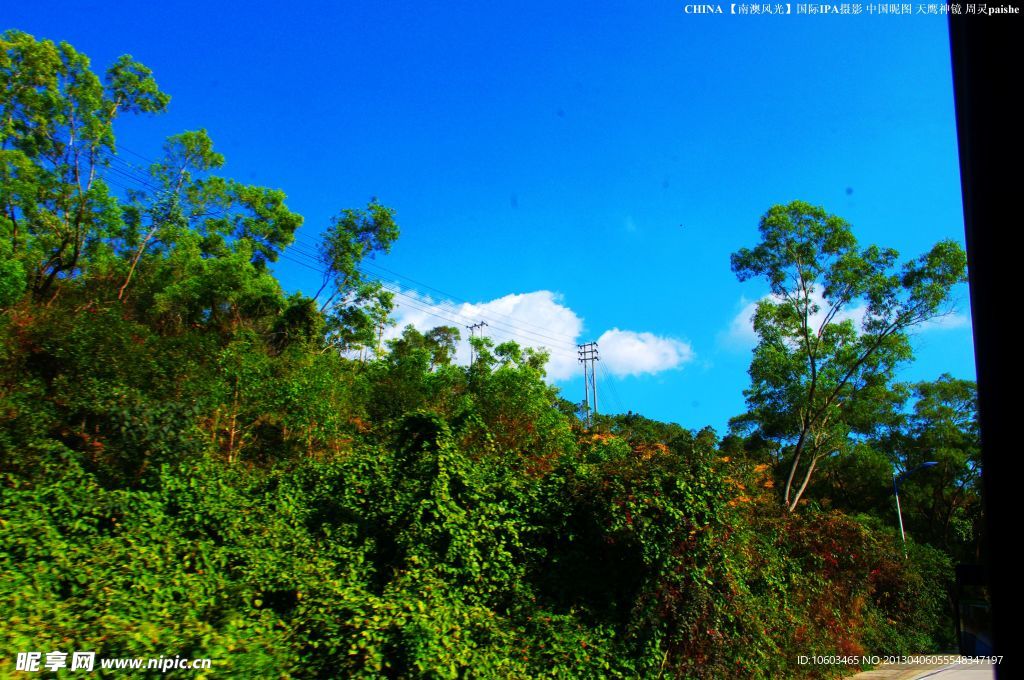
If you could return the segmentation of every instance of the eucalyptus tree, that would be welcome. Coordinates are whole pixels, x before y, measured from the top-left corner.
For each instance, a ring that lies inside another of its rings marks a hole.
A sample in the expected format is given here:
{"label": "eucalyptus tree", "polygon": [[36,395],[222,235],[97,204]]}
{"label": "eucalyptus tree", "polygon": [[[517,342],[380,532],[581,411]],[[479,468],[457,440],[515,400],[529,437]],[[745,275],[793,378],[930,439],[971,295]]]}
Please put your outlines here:
{"label": "eucalyptus tree", "polygon": [[11,30],[0,35],[0,238],[3,263],[0,267],[0,304],[11,303],[26,291],[39,300],[56,295],[60,281],[81,275],[88,267],[102,268],[114,249],[109,240],[123,235],[122,211],[101,171],[116,151],[113,130],[114,120],[122,114],[156,113],[164,110],[170,98],[159,89],[149,69],[126,54],[115,61],[102,79],[91,70],[89,59],[68,44],[36,39],[27,33]]}
{"label": "eucalyptus tree", "polygon": [[364,272],[360,266],[366,259],[371,259],[378,253],[389,253],[392,243],[398,238],[399,229],[394,219],[394,210],[383,205],[373,198],[365,210],[346,209],[332,219],[318,246],[318,257],[323,269],[322,284],[313,299],[326,295],[320,310],[327,315],[327,348],[349,349],[375,347],[379,352],[384,327],[392,322],[390,315],[394,308],[394,293],[384,288],[380,282]]}
{"label": "eucalyptus tree", "polygon": [[861,248],[846,221],[808,203],[797,201],[772,207],[760,220],[761,242],[753,248],[742,248],[731,256],[732,269],[741,281],[757,277],[767,280],[771,294],[759,302],[752,321],[759,340],[750,366],[751,386],[745,393],[749,413],[734,420],[734,425],[745,427],[780,445],[779,464],[788,467],[782,499],[790,512],[795,511],[821,459],[846,451],[856,433],[869,434],[884,417],[891,381],[898,366],[913,359],[908,333],[950,310],[951,287],[966,280],[966,255],[955,241],[942,240],[920,257],[898,265],[898,251],[873,245]]}
{"label": "eucalyptus tree", "polygon": [[[150,70],[127,55],[119,57],[101,79],[92,69],[89,59],[68,44],[37,39],[17,30],[0,35],[0,243],[4,262],[0,267],[0,305],[12,303],[27,291],[37,300],[52,299],[65,282],[88,278],[92,297],[125,301],[136,293],[139,308],[183,323],[218,321],[281,308],[282,295],[266,268],[289,243],[303,219],[286,208],[282,191],[238,182],[215,174],[226,162],[204,129],[170,136],[160,159],[143,169],[121,159],[114,132],[115,121],[123,114],[153,114],[165,111],[170,99],[157,85]],[[151,279],[143,291],[136,291],[143,270]]]}
{"label": "eucalyptus tree", "polygon": [[213,141],[204,129],[176,134],[165,141],[162,157],[148,168],[148,179],[142,189],[132,191],[125,211],[128,227],[125,258],[128,263],[117,294],[123,301],[138,268],[143,269],[152,281],[144,303],[163,323],[216,325],[235,330],[242,321],[276,317],[285,306],[284,295],[268,267],[290,245],[303,219],[286,206],[282,190],[245,184],[218,174],[225,164],[225,157],[214,149]]}

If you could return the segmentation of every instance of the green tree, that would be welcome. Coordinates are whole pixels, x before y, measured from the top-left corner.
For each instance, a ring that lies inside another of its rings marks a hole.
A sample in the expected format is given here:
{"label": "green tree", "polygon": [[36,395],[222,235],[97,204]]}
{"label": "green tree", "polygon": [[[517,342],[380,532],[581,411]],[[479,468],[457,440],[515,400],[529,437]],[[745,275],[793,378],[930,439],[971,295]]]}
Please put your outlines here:
{"label": "green tree", "polygon": [[367,257],[371,259],[379,252],[387,253],[399,234],[393,210],[382,205],[374,197],[365,210],[346,209],[333,219],[322,239],[318,249],[319,260],[324,268],[321,287],[313,297],[318,300],[323,293],[328,294],[321,306],[321,311],[327,313],[328,327],[328,345],[344,349],[379,347],[383,328],[391,323],[390,314],[394,307],[394,294],[384,289],[380,283],[366,276],[359,266]]}
{"label": "green tree", "polygon": [[125,210],[126,232],[124,236],[117,297],[123,301],[131,294],[139,275],[148,280],[135,294],[138,307],[169,327],[204,325],[234,331],[244,322],[275,317],[287,308],[282,291],[267,266],[292,242],[295,230],[302,224],[302,217],[287,208],[283,191],[245,184],[212,174],[226,163],[204,129],[177,134],[166,140],[163,158],[151,166],[145,189],[130,192]]}
{"label": "green tree", "polygon": [[425,350],[430,355],[430,370],[443,366],[451,365],[457,343],[460,338],[459,329],[453,326],[442,326],[436,327],[424,334],[415,329],[412,325],[407,325],[403,330],[402,336],[389,342],[390,353],[396,357],[402,357],[414,351]]}
{"label": "green tree", "polygon": [[887,431],[878,441],[878,447],[888,453],[893,465],[900,470],[911,470],[926,462],[937,462],[936,466],[909,477],[900,489],[906,524],[919,538],[963,559],[976,559],[979,546],[981,463],[980,433],[977,416],[977,390],[974,381],[963,380],[944,374],[934,381],[915,383],[907,396],[912,405],[901,419],[898,426]]}
{"label": "green tree", "polygon": [[121,113],[155,113],[164,110],[170,98],[158,88],[149,70],[125,54],[107,72],[103,81],[91,70],[88,58],[66,43],[42,42],[21,31],[7,31],[0,36],[0,238],[5,258],[17,262],[0,267],[0,294],[8,301],[27,289],[38,300],[54,295],[60,280],[74,277],[110,257],[110,240],[123,235],[122,211],[100,173],[115,152],[113,122]]}
{"label": "green tree", "polygon": [[784,444],[782,464],[789,467],[782,496],[789,511],[795,510],[821,459],[846,451],[853,434],[871,433],[881,420],[889,386],[897,366],[913,358],[907,333],[948,310],[951,286],[966,280],[966,255],[954,241],[941,241],[923,255],[898,267],[896,250],[874,246],[860,248],[847,221],[801,201],[772,207],[760,220],[761,241],[754,249],[744,248],[731,255],[732,269],[741,281],[761,276],[769,283],[771,295],[758,303],[753,322],[759,339],[749,371],[753,385],[745,392],[749,412],[733,422]]}

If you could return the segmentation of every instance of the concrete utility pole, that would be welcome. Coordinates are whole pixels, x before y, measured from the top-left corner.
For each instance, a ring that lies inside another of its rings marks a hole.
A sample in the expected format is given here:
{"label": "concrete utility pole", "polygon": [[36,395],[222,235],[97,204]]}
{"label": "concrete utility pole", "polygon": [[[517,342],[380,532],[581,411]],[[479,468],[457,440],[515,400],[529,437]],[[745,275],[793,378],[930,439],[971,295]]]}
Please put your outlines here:
{"label": "concrete utility pole", "polygon": [[[485,321],[481,321],[466,327],[470,330],[470,338],[475,337],[475,331],[480,330],[480,337],[483,337],[483,327],[488,325]],[[475,354],[472,343],[470,343],[471,358],[470,363],[470,367],[473,366],[475,359]]]}
{"label": "concrete utility pole", "polygon": [[587,420],[588,428],[592,423],[591,413],[598,414],[596,371],[595,362],[600,360],[598,354],[598,346],[596,341],[578,345],[578,352],[579,362],[583,364],[584,370],[585,403],[587,411]]}
{"label": "concrete utility pole", "polygon": [[929,461],[923,463],[915,468],[904,472],[898,476],[893,470],[893,492],[895,496],[899,525],[905,558],[908,557],[902,514],[899,497],[899,486],[906,477],[919,470],[936,466],[939,463],[935,461]]}

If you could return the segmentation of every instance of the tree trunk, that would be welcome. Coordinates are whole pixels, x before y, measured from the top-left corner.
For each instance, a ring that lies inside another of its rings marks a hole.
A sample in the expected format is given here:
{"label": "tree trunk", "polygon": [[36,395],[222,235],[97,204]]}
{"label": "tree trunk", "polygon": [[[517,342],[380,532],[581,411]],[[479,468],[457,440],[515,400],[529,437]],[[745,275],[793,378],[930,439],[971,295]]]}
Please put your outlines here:
{"label": "tree trunk", "polygon": [[802,495],[806,489],[817,463],[820,458],[820,455],[814,455],[812,460],[802,483],[800,487],[788,508],[790,513],[794,512]]}
{"label": "tree trunk", "polygon": [[239,396],[239,389],[237,381],[236,382],[229,421],[228,436],[228,446],[227,457],[229,465],[235,461],[235,455],[237,428],[236,426],[237,420]]}
{"label": "tree trunk", "polygon": [[794,450],[794,459],[787,480],[784,493],[784,500],[787,507],[790,502],[791,489],[793,480],[795,476],[802,454],[806,439],[807,429],[802,429]]}

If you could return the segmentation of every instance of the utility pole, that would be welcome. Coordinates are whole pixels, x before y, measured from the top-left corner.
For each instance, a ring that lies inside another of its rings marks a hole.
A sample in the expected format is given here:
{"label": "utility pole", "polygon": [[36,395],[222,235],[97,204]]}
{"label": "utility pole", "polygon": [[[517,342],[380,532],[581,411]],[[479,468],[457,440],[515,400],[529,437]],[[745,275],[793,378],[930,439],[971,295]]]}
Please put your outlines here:
{"label": "utility pole", "polygon": [[598,346],[596,341],[578,345],[578,352],[579,362],[583,364],[584,372],[585,403],[587,411],[587,420],[588,428],[592,423],[592,414],[598,413],[596,370],[595,362],[600,360],[598,354]]}
{"label": "utility pole", "polygon": [[[481,321],[466,327],[470,330],[470,338],[475,337],[475,331],[480,330],[480,337],[483,337],[483,327],[488,325],[485,321]],[[473,366],[475,359],[475,354],[472,342],[470,342],[470,348],[471,354],[470,367]]]}
{"label": "utility pole", "polygon": [[894,469],[893,474],[893,492],[895,496],[899,525],[905,558],[908,557],[905,534],[899,497],[899,485],[906,477],[919,470],[936,466],[939,463],[935,461],[929,461],[923,463],[915,468],[908,470],[897,476]]}

